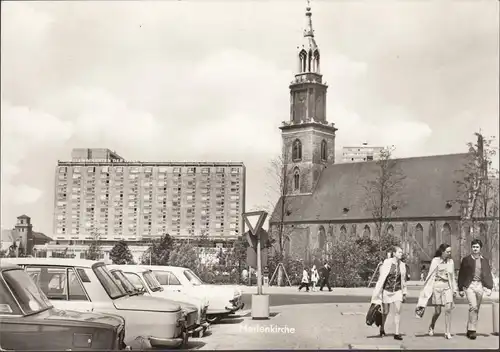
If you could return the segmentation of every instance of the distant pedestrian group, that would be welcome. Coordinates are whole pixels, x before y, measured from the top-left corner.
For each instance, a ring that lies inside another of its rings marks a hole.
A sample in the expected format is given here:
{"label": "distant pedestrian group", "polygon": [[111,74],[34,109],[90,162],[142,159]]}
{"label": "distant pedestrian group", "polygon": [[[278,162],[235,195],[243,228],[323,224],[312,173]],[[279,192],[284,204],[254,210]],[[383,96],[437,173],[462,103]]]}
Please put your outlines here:
{"label": "distant pedestrian group", "polygon": [[[466,296],[469,306],[466,336],[473,341],[478,337],[476,333],[479,311],[484,294],[491,295],[494,284],[489,262],[481,253],[483,245],[481,240],[475,238],[471,243],[471,254],[462,259],[457,280],[453,261],[450,244],[441,244],[437,250],[432,260],[420,294],[415,312],[417,318],[422,318],[428,305],[435,307],[427,332],[430,337],[434,335],[435,325],[443,310],[445,318],[445,339],[452,339],[451,324],[452,311],[455,305],[454,300],[458,294],[462,297]],[[390,305],[394,306],[394,313],[395,330],[394,339],[399,340],[403,339],[400,329],[400,320],[402,304],[406,298],[407,266],[402,262],[403,250],[399,247],[395,247],[391,252],[391,256],[383,262],[380,268],[380,274],[371,299],[371,305],[366,318],[366,323],[371,326],[375,321],[380,330],[378,335],[382,337],[386,335],[384,326],[389,312]]]}
{"label": "distant pedestrian group", "polygon": [[310,273],[306,266],[303,269],[301,283],[298,289],[300,292],[304,287],[306,290],[306,292],[309,292],[309,287],[311,283],[311,289],[313,292],[317,291],[317,287],[319,286],[319,291],[323,291],[323,287],[327,286],[330,292],[332,291],[329,281],[330,271],[331,273],[331,268],[329,264],[325,263],[323,267],[318,271],[315,264],[311,269]]}

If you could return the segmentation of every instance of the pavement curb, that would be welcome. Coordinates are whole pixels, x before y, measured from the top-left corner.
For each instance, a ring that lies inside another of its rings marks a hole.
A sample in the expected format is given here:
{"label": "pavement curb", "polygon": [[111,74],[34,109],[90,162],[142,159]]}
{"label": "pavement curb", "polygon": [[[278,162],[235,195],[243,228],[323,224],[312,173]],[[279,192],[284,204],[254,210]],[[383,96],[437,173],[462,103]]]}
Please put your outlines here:
{"label": "pavement curb", "polygon": [[349,344],[347,349],[354,350],[406,350],[407,348],[403,345],[371,345],[353,344]]}

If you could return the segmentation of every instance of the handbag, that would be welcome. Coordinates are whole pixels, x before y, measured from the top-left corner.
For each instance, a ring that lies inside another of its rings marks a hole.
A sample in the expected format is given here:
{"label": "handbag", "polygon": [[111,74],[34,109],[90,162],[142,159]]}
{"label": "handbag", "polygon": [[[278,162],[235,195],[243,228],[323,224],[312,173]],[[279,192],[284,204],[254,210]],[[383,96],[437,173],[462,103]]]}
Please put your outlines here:
{"label": "handbag", "polygon": [[[427,307],[417,306],[415,309],[415,314],[416,318],[422,318],[425,312],[425,308]],[[428,275],[428,276],[424,283],[424,288],[430,278],[437,270],[439,266],[438,264],[430,275]],[[432,296],[431,294],[428,301],[431,300]]]}
{"label": "handbag", "polygon": [[368,326],[372,326],[374,322],[378,326],[380,326],[382,321],[381,306],[377,304],[373,303],[370,306],[366,316],[366,323]]}

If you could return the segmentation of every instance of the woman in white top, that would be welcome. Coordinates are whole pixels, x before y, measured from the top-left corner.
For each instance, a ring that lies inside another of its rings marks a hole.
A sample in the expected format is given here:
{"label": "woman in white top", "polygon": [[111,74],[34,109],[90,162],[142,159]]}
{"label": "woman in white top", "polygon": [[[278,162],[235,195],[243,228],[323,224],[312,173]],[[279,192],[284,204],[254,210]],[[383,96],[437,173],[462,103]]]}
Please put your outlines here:
{"label": "woman in white top", "polygon": [[316,286],[319,278],[319,274],[316,268],[316,264],[315,266],[314,264],[311,270],[311,276],[312,290],[313,292],[316,291]]}
{"label": "woman in white top", "polygon": [[298,289],[300,292],[301,290],[301,289],[305,287],[306,288],[306,292],[309,292],[309,275],[307,271],[307,268],[304,268],[303,271],[301,283]]}
{"label": "woman in white top", "polygon": [[394,339],[399,340],[403,339],[399,331],[400,323],[400,318],[401,308],[407,294],[406,279],[406,265],[401,260],[404,251],[399,247],[394,247],[391,253],[391,257],[385,260],[380,267],[379,276],[372,297],[371,303],[381,305],[382,307],[382,323],[380,327],[380,338],[386,335],[384,326],[389,312],[390,304],[393,304],[395,309],[394,315],[395,331]]}
{"label": "woman in white top", "polygon": [[458,290],[455,275],[454,264],[451,258],[451,246],[447,244],[441,244],[437,250],[433,259],[430,265],[429,272],[420,295],[417,307],[421,307],[425,308],[431,297],[431,304],[435,306],[435,311],[430,324],[428,332],[430,336],[434,335],[435,324],[441,313],[442,307],[444,307],[445,313],[445,333],[444,337],[447,339],[452,339],[451,330],[451,313],[454,306],[454,297],[456,297]]}

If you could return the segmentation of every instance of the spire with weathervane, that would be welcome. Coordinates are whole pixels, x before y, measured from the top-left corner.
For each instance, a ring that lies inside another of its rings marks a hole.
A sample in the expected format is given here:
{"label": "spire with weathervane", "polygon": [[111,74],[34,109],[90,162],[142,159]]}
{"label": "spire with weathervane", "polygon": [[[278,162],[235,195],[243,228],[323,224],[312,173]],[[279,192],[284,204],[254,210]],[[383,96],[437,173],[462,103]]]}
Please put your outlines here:
{"label": "spire with weathervane", "polygon": [[312,24],[312,15],[310,3],[310,0],[307,0],[306,15],[306,26],[304,30],[304,37],[302,45],[298,47],[299,53],[299,66],[298,73],[305,73],[309,72],[314,73],[320,73],[320,56],[319,49],[316,43],[314,36],[314,32]]}
{"label": "spire with weathervane", "polygon": [[326,95],[327,85],[322,82],[322,76],[320,72],[320,53],[319,48],[316,42],[312,22],[312,14],[309,0],[308,0],[306,10],[306,25],[303,35],[302,44],[297,47],[298,51],[298,71],[290,85],[291,97],[291,115],[290,122],[294,124],[309,122],[317,122],[322,124],[326,124]]}

